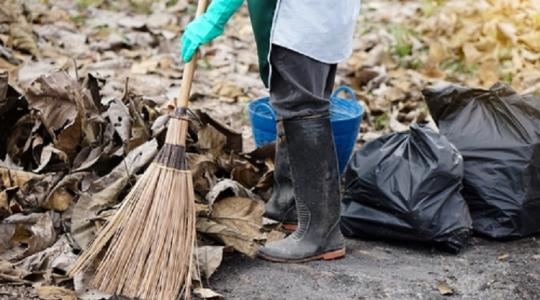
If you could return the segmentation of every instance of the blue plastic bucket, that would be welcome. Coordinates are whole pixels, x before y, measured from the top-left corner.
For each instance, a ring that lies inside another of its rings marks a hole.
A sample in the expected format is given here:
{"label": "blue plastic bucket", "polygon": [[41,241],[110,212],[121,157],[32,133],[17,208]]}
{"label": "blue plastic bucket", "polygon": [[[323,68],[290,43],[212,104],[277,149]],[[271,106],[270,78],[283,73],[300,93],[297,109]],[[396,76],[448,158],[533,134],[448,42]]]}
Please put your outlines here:
{"label": "blue plastic bucket", "polygon": [[[339,169],[342,174],[349,160],[353,150],[359,130],[364,111],[364,109],[357,100],[354,92],[346,86],[342,86],[335,91],[331,97],[331,120],[339,164]],[[251,102],[248,107],[249,116],[251,121],[254,140],[258,148],[264,145],[275,141],[277,135],[275,114],[269,103],[270,101],[269,97],[265,97]],[[337,96],[340,92],[345,92],[349,95],[350,99],[341,98]]]}

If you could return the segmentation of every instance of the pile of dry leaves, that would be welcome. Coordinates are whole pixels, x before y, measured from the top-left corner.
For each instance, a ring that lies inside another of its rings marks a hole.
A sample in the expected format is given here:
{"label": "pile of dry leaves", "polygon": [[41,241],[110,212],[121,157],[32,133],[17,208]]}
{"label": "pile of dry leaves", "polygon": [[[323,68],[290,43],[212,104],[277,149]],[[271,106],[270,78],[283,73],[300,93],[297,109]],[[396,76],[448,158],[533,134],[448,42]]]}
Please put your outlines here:
{"label": "pile of dry leaves", "polygon": [[[0,76],[0,172],[1,176],[0,187],[0,276],[3,280],[40,285],[63,285],[78,289],[64,274],[80,252],[86,248],[101,226],[113,213],[128,191],[156,154],[163,143],[167,115],[158,115],[156,103],[126,91],[122,97],[103,104],[100,94],[100,82],[91,75],[78,80],[61,71],[39,77],[21,93],[9,85],[6,73]],[[268,237],[268,231],[263,230],[264,201],[271,184],[271,147],[248,154],[242,154],[242,137],[204,112],[193,112],[188,143],[188,161],[193,174],[198,204],[199,260],[203,275],[209,278],[219,265],[225,246],[253,257],[259,247]]]}
{"label": "pile of dry leaves", "polygon": [[359,93],[368,111],[363,128],[365,140],[369,140],[385,132],[406,130],[411,122],[430,119],[420,91],[428,85],[440,82],[451,82],[473,87],[488,88],[498,81],[506,82],[522,94],[540,92],[540,5],[539,1],[489,0],[474,1],[460,0],[410,0],[406,1],[366,1],[362,11],[354,53],[343,69],[341,82],[351,84]]}
{"label": "pile of dry leaves", "polygon": [[536,91],[540,89],[540,32],[540,3],[536,1],[485,0],[472,2],[463,0],[457,1],[448,1],[436,6],[431,10],[424,9],[419,17],[410,19],[410,24],[419,33],[420,39],[429,45],[429,52],[426,61],[431,70],[427,74],[436,77],[452,76],[450,72],[454,69],[464,68],[465,73],[470,73],[461,79],[471,86],[481,86],[486,88],[501,80],[510,84],[515,88],[526,93]]}

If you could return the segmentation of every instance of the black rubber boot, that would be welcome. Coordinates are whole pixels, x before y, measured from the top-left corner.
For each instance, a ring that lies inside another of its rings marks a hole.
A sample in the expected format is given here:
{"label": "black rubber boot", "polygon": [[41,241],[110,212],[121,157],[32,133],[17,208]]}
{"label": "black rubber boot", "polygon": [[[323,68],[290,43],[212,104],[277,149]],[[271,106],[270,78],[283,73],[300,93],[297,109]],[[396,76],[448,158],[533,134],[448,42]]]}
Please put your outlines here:
{"label": "black rubber boot", "polygon": [[344,239],[339,228],[340,208],[340,198],[338,165],[331,127],[330,119],[326,117],[290,120],[283,121],[285,136],[285,144],[289,154],[291,175],[298,214],[298,229],[292,234],[282,240],[269,243],[258,252],[261,258],[276,262],[302,262],[321,259],[328,260],[339,258],[345,256],[345,250]]}
{"label": "black rubber boot", "polygon": [[287,148],[284,142],[284,136],[283,125],[280,120],[277,124],[278,139],[276,143],[276,148],[273,191],[272,196],[266,205],[265,217],[278,221],[283,224],[283,229],[290,231],[295,231],[298,220],[294,197],[294,191],[289,166],[289,160]]}

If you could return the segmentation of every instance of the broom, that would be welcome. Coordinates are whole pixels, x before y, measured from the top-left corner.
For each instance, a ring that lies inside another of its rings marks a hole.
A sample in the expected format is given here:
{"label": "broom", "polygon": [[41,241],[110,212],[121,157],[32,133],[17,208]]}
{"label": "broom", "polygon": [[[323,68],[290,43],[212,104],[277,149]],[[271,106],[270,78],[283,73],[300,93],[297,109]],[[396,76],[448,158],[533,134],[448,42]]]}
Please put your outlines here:
{"label": "broom", "polygon": [[[109,293],[142,299],[177,299],[181,293],[186,300],[190,298],[196,236],[196,212],[192,176],[186,165],[185,144],[188,126],[188,120],[186,114],[196,61],[195,57],[185,67],[179,96],[176,100],[176,109],[169,122],[165,144],[149,167],[129,193],[115,216],[99,233],[88,249],[77,261],[69,272],[70,277],[88,268],[99,256],[104,255],[95,272],[91,284],[95,288]],[[198,0],[197,17],[206,10],[207,0]]]}

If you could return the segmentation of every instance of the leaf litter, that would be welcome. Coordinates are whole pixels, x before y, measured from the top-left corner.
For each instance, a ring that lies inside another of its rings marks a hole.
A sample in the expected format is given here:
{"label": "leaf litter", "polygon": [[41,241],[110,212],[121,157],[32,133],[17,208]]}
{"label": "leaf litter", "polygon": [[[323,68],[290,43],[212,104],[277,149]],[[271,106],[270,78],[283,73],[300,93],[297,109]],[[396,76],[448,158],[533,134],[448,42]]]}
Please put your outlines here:
{"label": "leaf litter", "polygon": [[[180,83],[182,67],[170,53],[176,51],[171,44],[180,32],[179,24],[187,20],[186,9],[194,4],[180,1],[173,7],[157,3],[150,15],[126,13],[97,5],[86,12],[65,2],[57,3],[7,1],[12,9],[2,9],[0,23],[9,25],[5,28],[0,26],[0,44],[6,51],[0,58],[0,118],[1,122],[0,171],[0,281],[35,286],[34,295],[42,299],[67,299],[103,297],[101,293],[86,291],[84,277],[71,279],[66,276],[66,272],[104,224],[114,213],[126,195],[163,145],[166,120],[160,107],[175,96],[168,92]],[[197,197],[199,242],[197,256],[203,277],[210,278],[219,267],[226,252],[237,251],[253,257],[272,231],[263,227],[264,198],[251,190],[270,170],[265,162],[243,154],[243,139],[228,118],[215,119],[203,103],[190,112],[191,122],[188,141],[188,162],[192,168]],[[236,107],[238,102],[247,102],[249,90],[236,81],[202,84],[199,78],[194,87],[195,94],[234,103],[232,111],[242,114]],[[204,298],[222,297],[202,285],[202,277],[195,293]],[[261,187],[268,190],[270,184]]]}

